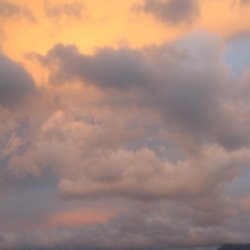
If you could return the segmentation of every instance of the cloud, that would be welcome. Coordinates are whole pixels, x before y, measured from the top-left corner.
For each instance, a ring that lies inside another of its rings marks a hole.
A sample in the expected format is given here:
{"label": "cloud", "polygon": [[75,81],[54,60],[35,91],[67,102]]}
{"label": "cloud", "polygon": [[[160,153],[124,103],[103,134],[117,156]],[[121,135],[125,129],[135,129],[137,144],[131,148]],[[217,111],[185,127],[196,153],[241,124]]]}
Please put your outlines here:
{"label": "cloud", "polygon": [[[59,180],[58,188],[64,198],[68,201],[74,199],[85,201],[98,201],[97,206],[102,202],[118,202],[123,198],[125,212],[105,223],[74,229],[60,227],[53,230],[33,230],[32,234],[24,232],[20,233],[12,233],[9,239],[10,232],[4,230],[5,239],[4,244],[9,241],[14,248],[21,245],[32,248],[41,246],[45,249],[68,248],[101,248],[116,249],[120,246],[131,249],[138,248],[167,248],[177,247],[185,249],[201,246],[218,245],[230,239],[236,241],[248,240],[248,235],[235,229],[234,222],[239,220],[239,211],[243,211],[238,205],[237,200],[231,200],[229,196],[225,194],[225,188],[235,177],[240,176],[242,169],[249,161],[249,149],[229,151],[215,145],[202,146],[202,153],[190,155],[176,163],[163,159],[157,153],[157,145],[150,148],[128,149],[128,142],[133,144],[137,143],[141,135],[132,136],[134,127],[130,127],[130,131],[123,129],[136,117],[144,124],[143,118],[151,120],[150,113],[143,114],[140,110],[132,115],[130,109],[121,116],[117,116],[115,124],[111,118],[118,112],[105,109],[102,104],[102,113],[95,112],[96,122],[80,116],[86,114],[86,108],[84,104],[78,112],[56,111],[47,119],[43,119],[40,130],[36,131],[40,136],[31,136],[37,139],[22,153],[12,157],[7,168],[19,178],[25,173],[33,174],[33,165],[40,170],[47,168],[55,174]],[[147,130],[142,126],[138,126],[143,132],[143,137],[148,137]],[[71,108],[74,103],[70,98]],[[153,130],[154,135],[158,132]]]}
{"label": "cloud", "polygon": [[12,3],[4,0],[0,0],[0,50],[2,51],[3,44],[5,40],[6,36],[5,31],[5,27],[6,21],[24,19],[32,23],[34,23],[36,20],[35,16],[33,14],[28,7],[21,5]]}
{"label": "cloud", "polygon": [[132,51],[128,49],[114,50],[110,48],[105,48],[97,52],[96,56],[94,57],[86,55],[81,55],[75,46],[66,46],[58,44],[50,51],[49,50],[47,58],[39,57],[44,63],[48,63],[52,60],[60,59],[65,56],[70,62],[57,61],[62,64],[62,68],[65,67],[65,74],[63,74],[62,69],[59,74],[51,75],[51,81],[58,82],[62,82],[75,76],[79,77],[87,81],[98,84],[98,85],[103,84],[103,87],[128,88],[130,84],[132,86],[139,83],[145,84],[142,80],[148,81],[147,74],[144,76],[145,72],[150,69],[144,59],[143,54],[139,51]]}
{"label": "cloud", "polygon": [[199,14],[199,7],[197,1],[198,0],[184,0],[186,1],[180,0],[145,0],[143,4],[144,5],[138,5],[133,8],[136,10],[145,12],[146,14],[150,14],[160,21],[167,24],[175,25],[192,22]]}
{"label": "cloud", "polygon": [[[26,232],[20,233],[12,231],[2,231],[2,239],[1,246],[7,249],[63,249],[80,249],[84,248],[101,249],[136,249],[140,248],[147,249],[177,249],[190,250],[194,249],[201,250],[214,250],[225,241],[242,242],[247,242],[247,232],[242,230],[240,234],[235,231],[232,222],[227,223],[213,227],[210,226],[202,227],[193,223],[193,217],[197,212],[187,205],[174,203],[170,204],[166,203],[148,206],[132,209],[122,216],[116,217],[105,223],[87,226],[75,229],[70,229],[63,227],[58,227],[51,230],[32,230],[32,232]],[[228,224],[231,224],[232,228],[228,229]],[[248,223],[243,221],[242,225],[246,225]],[[197,247],[202,243],[204,247]]]}
{"label": "cloud", "polygon": [[72,176],[68,179],[62,179],[59,184],[59,189],[64,198],[86,199],[92,199],[109,196],[145,200],[163,199],[174,200],[192,199],[209,195],[210,193],[219,194],[226,184],[239,174],[238,169],[246,163],[248,159],[243,157],[241,153],[237,156],[221,156],[224,154],[219,150],[210,148],[212,155],[205,151],[200,159],[190,159],[190,161],[179,162],[178,164],[172,164],[162,161],[156,157],[152,151],[145,149],[134,153],[123,150],[111,152],[104,152],[100,155],[95,155],[99,159],[93,159],[90,155],[90,158],[85,160],[90,164],[96,168],[92,170],[89,166],[83,166],[86,173],[82,176]]}
{"label": "cloud", "polygon": [[22,66],[6,57],[2,55],[0,57],[0,105],[7,108],[17,106],[28,97],[36,92],[35,84],[32,78],[25,70]]}
{"label": "cloud", "polygon": [[85,15],[86,7],[83,3],[79,1],[75,1],[71,3],[64,3],[53,5],[49,4],[46,0],[44,3],[44,8],[46,16],[50,18],[59,18],[63,16],[65,16],[69,18],[80,19],[82,19]]}
{"label": "cloud", "polygon": [[10,18],[24,18],[28,20],[29,21],[35,21],[35,18],[31,11],[25,6],[20,5],[16,4],[6,1],[2,0],[1,2],[0,0],[0,20],[2,20]]}
{"label": "cloud", "polygon": [[[1,217],[12,218],[12,223],[0,228],[0,247],[7,249],[73,249],[174,249],[213,249],[226,241],[245,242],[249,240],[249,222],[248,197],[234,197],[228,187],[245,173],[249,160],[249,76],[246,71],[242,77],[232,78],[224,60],[224,43],[212,35],[198,33],[167,43],[136,49],[126,47],[116,48],[101,48],[90,54],[82,53],[73,45],[56,45],[45,55],[36,55],[38,60],[50,71],[49,84],[41,91],[39,100],[33,100],[26,110],[21,112],[11,109],[8,103],[4,105],[0,114],[0,180],[1,192],[0,201],[5,203]],[[119,213],[109,217],[105,215],[90,225],[81,209],[89,206],[95,211],[106,211],[104,204],[108,204],[109,208],[122,207]],[[29,228],[32,217],[36,226],[44,220],[49,228]],[[4,59],[5,64],[17,65],[8,59]],[[20,189],[24,191],[15,195],[10,194]],[[41,199],[40,191],[41,186],[45,188]],[[25,93],[19,102],[26,101]],[[34,202],[39,208],[31,209]],[[22,204],[21,212],[15,208]],[[30,210],[35,212],[29,217]],[[17,222],[21,222],[21,226],[17,227]]]}
{"label": "cloud", "polygon": [[[143,106],[158,112],[166,123],[170,130],[174,130],[178,133],[182,132],[197,141],[216,142],[230,149],[241,147],[249,144],[249,138],[238,123],[245,121],[236,118],[235,122],[228,122],[238,115],[229,109],[231,98],[229,91],[232,81],[224,65],[222,47],[219,40],[210,36],[200,39],[199,36],[194,35],[173,44],[165,44],[159,47],[153,46],[138,50],[123,48],[118,49],[104,48],[98,51],[93,55],[83,55],[73,46],[56,45],[45,57],[38,56],[40,61],[48,65],[54,65],[50,78],[52,83],[62,84],[66,81],[79,80],[84,84],[91,84],[101,89],[108,94],[115,92],[114,99],[116,95],[120,102],[125,97],[124,93],[131,94],[134,105]],[[238,87],[236,92],[241,91]]]}

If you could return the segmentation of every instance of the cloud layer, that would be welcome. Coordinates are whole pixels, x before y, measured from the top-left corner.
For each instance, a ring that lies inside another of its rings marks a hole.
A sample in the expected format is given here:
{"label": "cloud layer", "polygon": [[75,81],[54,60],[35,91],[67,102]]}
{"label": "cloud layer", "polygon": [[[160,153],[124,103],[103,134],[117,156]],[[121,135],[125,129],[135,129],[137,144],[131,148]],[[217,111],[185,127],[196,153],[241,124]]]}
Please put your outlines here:
{"label": "cloud layer", "polygon": [[[9,39],[5,40],[0,61],[0,248],[8,250],[18,249],[101,249],[213,250],[225,242],[244,243],[249,242],[249,225],[250,203],[249,187],[250,173],[249,167],[250,153],[249,87],[248,28],[242,29],[236,21],[234,27],[238,31],[228,37],[203,31],[187,32],[185,25],[195,21],[203,23],[209,16],[209,10],[219,3],[208,1],[170,0],[123,1],[109,0],[109,4],[99,1],[42,1],[29,3],[39,19],[31,25],[27,22],[21,22],[20,18],[28,19],[28,9],[14,1],[10,3],[2,1],[3,20],[12,19],[4,27]],[[242,7],[230,9],[230,3],[222,1],[223,13],[233,12],[232,17],[246,17]],[[158,25],[147,15],[135,15],[131,11],[131,5],[134,10],[148,14],[167,25]],[[165,40],[172,30],[181,31],[185,33],[170,41]],[[164,39],[144,40],[149,36],[154,36],[154,32],[164,32]],[[124,41],[123,37],[143,40],[143,45]],[[87,23],[83,19],[87,9],[91,17]],[[56,35],[50,32],[56,27]],[[20,43],[12,43],[15,37]],[[29,38],[33,40],[25,47]]]}

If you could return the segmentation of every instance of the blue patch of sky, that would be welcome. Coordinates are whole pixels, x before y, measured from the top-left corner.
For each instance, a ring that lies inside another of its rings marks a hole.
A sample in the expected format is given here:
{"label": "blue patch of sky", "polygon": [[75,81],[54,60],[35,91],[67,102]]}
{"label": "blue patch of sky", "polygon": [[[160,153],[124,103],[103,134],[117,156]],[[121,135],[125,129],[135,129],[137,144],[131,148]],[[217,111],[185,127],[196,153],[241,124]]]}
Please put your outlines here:
{"label": "blue patch of sky", "polygon": [[236,178],[227,186],[226,193],[231,196],[237,198],[249,197],[250,183],[250,169],[246,169],[244,173],[240,176]]}
{"label": "blue patch of sky", "polygon": [[231,74],[231,76],[236,78],[241,76],[245,69],[250,69],[250,36],[240,39],[241,38],[236,38],[229,41],[228,41],[225,52],[225,61],[230,70]]}

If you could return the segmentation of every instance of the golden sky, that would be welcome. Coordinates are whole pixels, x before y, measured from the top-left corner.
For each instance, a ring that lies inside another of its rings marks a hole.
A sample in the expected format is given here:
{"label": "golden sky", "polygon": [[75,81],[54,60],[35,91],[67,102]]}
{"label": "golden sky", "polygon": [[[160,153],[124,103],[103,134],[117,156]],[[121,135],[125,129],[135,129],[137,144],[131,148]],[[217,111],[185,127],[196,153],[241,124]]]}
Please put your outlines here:
{"label": "golden sky", "polygon": [[[174,26],[161,22],[150,15],[140,12],[133,11],[135,5],[139,5],[142,1],[130,0],[125,1],[121,0],[91,0],[79,1],[83,6],[81,18],[72,16],[62,13],[57,17],[48,18],[44,10],[45,1],[41,0],[32,1],[21,0],[17,1],[11,1],[11,3],[24,5],[32,11],[35,21],[30,21],[24,18],[17,21],[14,19],[8,21],[4,21],[4,30],[7,41],[3,45],[5,52],[15,57],[20,58],[25,53],[32,51],[44,53],[56,43],[75,44],[85,53],[89,53],[99,47],[109,46],[116,47],[127,45],[133,47],[141,47],[152,44],[157,44],[178,38],[189,32],[204,31],[214,33],[224,38],[230,37],[236,33],[248,30],[250,21],[248,5],[241,6],[237,1],[223,0],[217,1],[199,0],[199,16],[191,23],[186,23]],[[56,1],[47,1],[48,6],[52,8],[58,5],[65,4],[65,1],[58,0]],[[66,1],[67,4],[74,3],[74,1]]]}

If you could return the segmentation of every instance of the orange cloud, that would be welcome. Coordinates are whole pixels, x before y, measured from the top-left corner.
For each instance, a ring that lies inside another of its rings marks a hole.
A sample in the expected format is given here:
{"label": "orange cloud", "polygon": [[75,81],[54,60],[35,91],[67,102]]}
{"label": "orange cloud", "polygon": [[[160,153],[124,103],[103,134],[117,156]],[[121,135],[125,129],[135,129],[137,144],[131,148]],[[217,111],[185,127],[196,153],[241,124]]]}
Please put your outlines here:
{"label": "orange cloud", "polygon": [[76,227],[81,227],[81,226],[93,224],[106,222],[117,214],[117,211],[115,211],[104,209],[77,209],[75,210],[65,211],[54,214],[46,220],[46,221],[43,226],[51,228],[52,227],[56,227],[60,226],[73,228]]}

